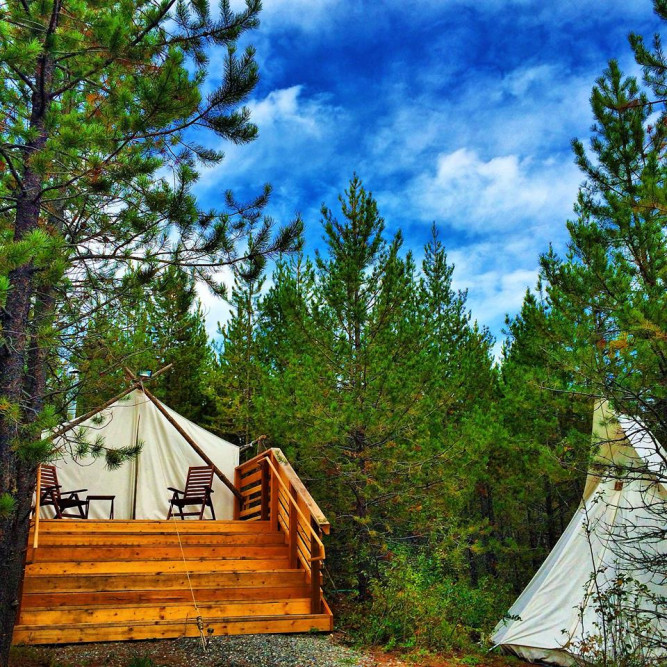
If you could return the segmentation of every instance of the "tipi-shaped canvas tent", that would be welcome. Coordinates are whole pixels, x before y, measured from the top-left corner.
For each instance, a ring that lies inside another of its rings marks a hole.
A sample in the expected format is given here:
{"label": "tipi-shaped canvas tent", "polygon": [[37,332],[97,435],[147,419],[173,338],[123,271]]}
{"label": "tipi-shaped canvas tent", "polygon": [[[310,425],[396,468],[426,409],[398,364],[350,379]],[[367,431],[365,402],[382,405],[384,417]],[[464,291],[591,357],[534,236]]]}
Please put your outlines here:
{"label": "tipi-shaped canvas tent", "polygon": [[[115,519],[166,519],[171,494],[166,487],[183,488],[189,467],[207,464],[141,389],[136,389],[96,415],[82,422],[65,436],[54,441],[63,455],[56,463],[59,482],[63,490],[87,488],[86,495],[115,495]],[[238,447],[214,435],[165,406],[160,404],[206,455],[229,480],[233,480],[235,468],[239,462],[239,451]],[[139,455],[113,471],[106,467],[104,457],[95,459],[89,456],[78,458],[71,455],[76,446],[67,442],[74,435],[93,445],[98,438],[103,438],[105,447],[114,448],[133,446],[139,441],[143,446]],[[214,477],[212,498],[217,519],[229,519],[233,518],[234,496],[218,478]],[[108,518],[108,503],[91,502],[89,515],[91,519]],[[45,518],[52,518],[53,508],[44,507],[39,515]]]}
{"label": "tipi-shaped canvas tent", "polygon": [[[650,612],[642,618],[646,622],[643,633],[667,635],[667,622],[654,613],[657,598],[667,597],[667,584],[659,577],[639,568],[633,555],[640,547],[645,555],[651,551],[665,553],[667,548],[663,539],[641,539],[651,533],[660,534],[667,526],[655,511],[655,507],[667,508],[667,490],[663,484],[667,468],[667,454],[642,424],[625,417],[614,418],[605,402],[596,406],[593,428],[593,443],[599,453],[588,475],[581,504],[564,533],[541,567],[507,614],[507,619],[499,623],[492,638],[493,644],[530,661],[542,661],[557,665],[572,665],[595,636],[601,636],[604,622],[595,605],[621,580],[632,580],[646,586],[647,594],[631,584],[630,600]],[[597,640],[597,650],[612,652],[608,641],[606,647]],[[665,656],[655,648],[652,657]]]}

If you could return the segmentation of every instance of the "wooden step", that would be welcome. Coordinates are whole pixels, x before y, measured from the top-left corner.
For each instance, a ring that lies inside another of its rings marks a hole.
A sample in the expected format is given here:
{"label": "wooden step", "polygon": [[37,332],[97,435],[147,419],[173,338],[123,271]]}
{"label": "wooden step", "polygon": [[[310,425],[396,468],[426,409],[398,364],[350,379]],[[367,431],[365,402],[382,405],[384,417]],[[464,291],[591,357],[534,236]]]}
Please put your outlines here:
{"label": "wooden step", "polygon": [[89,574],[136,573],[151,574],[155,576],[171,573],[200,572],[221,571],[289,570],[289,558],[254,559],[250,558],[243,559],[239,558],[222,559],[214,560],[202,558],[186,560],[165,560],[88,561],[44,562],[31,563],[26,566],[26,576],[62,574]]}
{"label": "wooden step", "polygon": [[302,569],[289,569],[289,552],[283,532],[273,530],[267,521],[119,521],[41,520],[38,549],[33,549],[30,535],[19,620],[14,633],[13,642],[33,644],[168,638],[199,635],[197,617],[203,619],[205,635],[283,632],[331,631],[333,616],[323,600],[323,614],[313,614],[312,592],[308,573]]}
{"label": "wooden step", "polygon": [[305,583],[306,575],[303,570],[239,571],[230,571],[224,572],[213,569],[216,565],[211,563],[208,571],[192,572],[188,576],[184,573],[162,573],[158,580],[154,574],[119,573],[107,574],[58,573],[27,576],[24,581],[24,594],[29,594],[82,591],[126,591],[160,589],[166,591],[174,589],[185,589],[191,586],[198,589],[233,587],[294,587]]}
{"label": "wooden step", "polygon": [[311,602],[309,597],[282,600],[238,601],[215,602],[197,601],[196,608],[191,600],[187,603],[175,602],[167,604],[136,604],[117,606],[87,606],[52,609],[42,607],[22,609],[19,619],[19,625],[40,625],[46,627],[52,625],[93,624],[122,622],[129,624],[150,619],[156,621],[176,621],[199,616],[206,617],[235,617],[308,614],[311,608]]}
{"label": "wooden step", "polygon": [[172,534],[189,532],[200,533],[252,533],[271,532],[270,521],[230,521],[169,520],[135,520],[131,521],[117,520],[50,519],[39,521],[39,531],[40,539],[46,532],[69,533],[99,533],[103,532],[129,534],[144,534],[149,532],[168,533]]}
{"label": "wooden step", "polygon": [[154,545],[129,547],[120,545],[108,546],[41,546],[37,549],[29,549],[26,558],[27,563],[86,561],[117,561],[138,560],[164,561],[180,559],[216,560],[225,559],[257,559],[288,558],[288,548],[285,544],[262,545],[203,545],[181,544],[183,545],[165,546]]}
{"label": "wooden step", "polygon": [[[131,624],[123,623],[58,625],[44,626],[16,625],[13,640],[15,644],[36,644],[117,641],[187,637],[198,637],[200,633],[195,618],[189,618],[178,622],[164,621],[139,621]],[[327,632],[333,629],[332,618],[329,613],[284,616],[246,617],[231,618],[227,617],[203,617],[205,635],[253,634],[260,633],[285,633],[319,631]]]}
{"label": "wooden step", "polygon": [[285,543],[285,537],[283,533],[261,532],[243,533],[223,532],[186,532],[179,535],[174,533],[160,532],[154,532],[146,534],[136,533],[111,533],[107,532],[73,533],[56,532],[51,531],[44,534],[40,533],[39,544],[39,549],[56,546],[123,546],[127,547],[140,546],[158,546],[201,545],[213,546],[220,545],[280,545]]}
{"label": "wooden step", "polygon": [[167,589],[159,586],[160,582],[154,582],[156,588],[144,590],[102,590],[53,593],[24,593],[22,600],[22,610],[37,608],[55,609],[61,607],[99,606],[106,605],[130,605],[140,603],[191,603],[194,596],[197,603],[210,602],[266,600],[305,598],[310,596],[310,587],[306,584],[304,575],[301,585],[276,587],[260,586],[240,588],[236,586],[225,588],[179,588]]}

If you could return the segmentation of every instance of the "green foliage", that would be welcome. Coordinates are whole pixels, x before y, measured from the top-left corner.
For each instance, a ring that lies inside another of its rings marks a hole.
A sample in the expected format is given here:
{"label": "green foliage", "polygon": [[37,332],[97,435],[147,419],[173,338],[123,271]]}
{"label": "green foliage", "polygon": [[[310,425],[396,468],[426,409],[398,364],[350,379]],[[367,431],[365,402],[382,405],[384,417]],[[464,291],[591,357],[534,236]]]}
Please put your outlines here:
{"label": "green foliage", "polygon": [[179,412],[195,421],[204,421],[208,402],[205,392],[208,371],[212,360],[201,307],[196,297],[194,279],[190,274],[171,267],[148,287],[142,284],[141,277],[133,276],[137,283],[126,298],[119,299],[99,309],[89,323],[82,345],[70,358],[70,363],[78,369],[79,385],[76,396],[78,413],[84,413],[100,404],[104,400],[118,393],[127,383],[123,366],[129,366],[135,371],[143,370],[156,371],[168,364],[172,364],[172,369],[155,383],[153,390],[157,396]]}
{"label": "green foliage", "polygon": [[[322,218],[327,254],[317,255],[314,263],[302,257],[277,263],[272,287],[256,308],[257,329],[252,343],[255,433],[268,433],[273,441],[286,449],[337,526],[331,551],[341,586],[355,585],[364,598],[390,535],[409,535],[425,528],[436,509],[422,506],[423,488],[443,484],[447,472],[442,460],[447,452],[446,440],[465,401],[486,380],[490,380],[489,338],[469,325],[464,306],[465,296],[451,292],[451,269],[447,264],[444,249],[435,236],[428,249],[423,278],[418,275],[411,253],[403,253],[401,232],[388,239],[375,201],[355,175],[340,202],[341,218],[323,206]],[[442,416],[446,411],[455,416],[445,426]],[[240,363],[236,372],[248,372],[248,364]],[[474,381],[466,372],[475,366]]]}
{"label": "green foliage", "polygon": [[507,589],[494,580],[485,579],[477,586],[471,586],[467,580],[452,576],[428,550],[420,551],[399,548],[392,553],[391,560],[381,567],[381,579],[374,582],[372,589],[373,597],[363,618],[358,620],[358,633],[368,643],[383,645],[387,648],[418,648],[436,651],[448,651],[453,649],[474,650],[495,625],[506,609],[511,596]]}
{"label": "green foliage", "polygon": [[[555,329],[555,337],[567,344],[552,349],[560,364],[573,373],[581,389],[608,397],[619,412],[639,417],[662,441],[667,433],[667,368],[664,362],[667,352],[667,243],[664,202],[667,195],[664,115],[658,123],[650,116],[656,110],[633,77],[625,77],[613,60],[594,88],[591,101],[596,122],[588,152],[580,141],[574,142],[576,161],[587,178],[577,201],[577,219],[568,223],[571,240],[567,255],[561,259],[552,250],[542,257],[541,266],[550,305],[560,315],[560,326]],[[637,55],[645,66],[648,79],[660,75],[645,52],[638,47]]]}
{"label": "green foliage", "polygon": [[[655,614],[646,608],[645,599],[651,597],[647,586],[620,572],[604,590],[598,587],[593,579],[604,572],[597,572],[587,584],[592,590],[591,601],[597,613],[597,619],[593,622],[592,627],[586,625],[583,609],[580,610],[580,623],[582,623],[582,638],[573,647],[580,658],[579,662],[583,665],[590,665],[594,667],[656,667],[664,663],[664,659],[655,657],[654,648],[664,643],[664,638],[656,627]],[[664,604],[664,600],[656,601],[659,607]]]}
{"label": "green foliage", "polygon": [[517,589],[521,588],[526,572],[536,569],[554,546],[580,499],[588,463],[593,402],[589,397],[573,390],[582,388],[580,377],[559,363],[556,330],[563,336],[566,329],[561,315],[550,308],[538,286],[536,293],[527,292],[520,314],[506,321],[508,337],[503,348],[500,389],[501,393],[500,414],[506,434],[497,447],[494,465],[493,487],[503,519],[498,528],[508,556],[502,578],[513,582]]}
{"label": "green foliage", "polygon": [[257,432],[256,394],[260,389],[262,370],[260,366],[259,353],[255,332],[259,315],[259,301],[264,282],[263,276],[248,274],[243,267],[235,273],[234,283],[228,302],[232,310],[230,320],[218,329],[222,337],[216,369],[212,375],[208,390],[216,413],[210,417],[211,425],[225,435],[243,445],[248,444],[261,434]]}
{"label": "green foliage", "polygon": [[159,667],[150,657],[146,656],[138,656],[131,659],[127,666],[128,667]]}
{"label": "green foliage", "polygon": [[14,497],[8,493],[4,493],[0,494],[0,519],[6,519],[14,513],[16,506],[16,502]]}

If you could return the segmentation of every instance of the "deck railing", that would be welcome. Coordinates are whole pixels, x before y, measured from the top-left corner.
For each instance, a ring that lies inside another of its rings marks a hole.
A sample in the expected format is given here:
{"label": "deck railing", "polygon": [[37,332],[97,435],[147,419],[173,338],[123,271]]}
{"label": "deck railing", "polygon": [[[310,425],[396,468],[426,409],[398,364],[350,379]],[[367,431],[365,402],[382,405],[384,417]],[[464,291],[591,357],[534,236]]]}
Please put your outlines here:
{"label": "deck railing", "polygon": [[235,487],[241,491],[242,500],[236,500],[234,518],[249,521],[259,520],[270,521],[273,529],[283,532],[289,549],[290,568],[302,567],[309,575],[311,587],[311,613],[322,613],[321,575],[322,563],[326,557],[321,535],[329,533],[330,525],[280,449],[272,448],[237,467],[235,473]]}

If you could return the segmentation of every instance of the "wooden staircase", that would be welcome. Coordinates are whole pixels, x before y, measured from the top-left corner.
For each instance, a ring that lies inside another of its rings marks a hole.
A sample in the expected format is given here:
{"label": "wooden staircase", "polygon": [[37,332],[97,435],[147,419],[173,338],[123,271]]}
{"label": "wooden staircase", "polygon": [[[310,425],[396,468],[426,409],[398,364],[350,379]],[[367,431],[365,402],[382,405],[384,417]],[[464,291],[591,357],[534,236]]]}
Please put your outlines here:
{"label": "wooden staircase", "polygon": [[[66,643],[149,639],[233,634],[332,631],[333,617],[320,591],[319,568],[324,555],[318,535],[329,528],[311,497],[291,477],[296,476],[286,461],[280,462],[273,449],[236,470],[238,483],[245,500],[237,509],[239,519],[227,521],[144,521],[40,520],[38,548],[33,547],[33,530],[30,537],[20,611],[13,639],[16,644]],[[308,532],[306,522],[313,524]]]}

